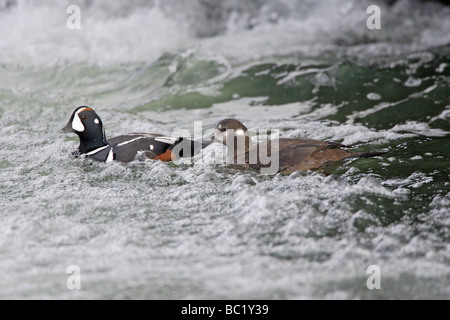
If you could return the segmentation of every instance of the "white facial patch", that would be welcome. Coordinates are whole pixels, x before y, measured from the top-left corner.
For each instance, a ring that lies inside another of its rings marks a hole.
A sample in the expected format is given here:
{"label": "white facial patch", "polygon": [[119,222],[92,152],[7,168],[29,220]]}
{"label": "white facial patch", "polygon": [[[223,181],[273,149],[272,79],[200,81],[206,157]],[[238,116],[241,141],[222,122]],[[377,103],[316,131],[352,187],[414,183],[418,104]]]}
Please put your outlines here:
{"label": "white facial patch", "polygon": [[81,109],[75,113],[72,123],[72,127],[74,131],[80,132],[84,132],[85,128],[79,116],[79,113],[83,112],[86,108],[82,108],[84,109]]}
{"label": "white facial patch", "polygon": [[216,141],[221,142],[223,142],[223,135],[221,131],[217,129],[215,129],[214,133],[214,137]]}
{"label": "white facial patch", "polygon": [[245,133],[244,134],[244,130],[240,129],[237,129],[235,132],[236,135],[244,135]]}
{"label": "white facial patch", "polygon": [[99,119],[96,118],[94,121],[95,124],[99,124],[99,122],[100,124]]}

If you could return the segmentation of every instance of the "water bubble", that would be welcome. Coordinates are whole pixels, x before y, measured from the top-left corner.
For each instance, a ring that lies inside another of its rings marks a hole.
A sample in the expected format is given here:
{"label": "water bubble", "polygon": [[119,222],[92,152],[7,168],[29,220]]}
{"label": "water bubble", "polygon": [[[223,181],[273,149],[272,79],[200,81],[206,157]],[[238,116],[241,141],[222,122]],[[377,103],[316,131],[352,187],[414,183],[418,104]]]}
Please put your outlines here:
{"label": "water bubble", "polygon": [[408,87],[416,87],[421,85],[422,81],[422,80],[417,78],[409,77],[405,83],[405,86]]}
{"label": "water bubble", "polygon": [[375,93],[371,92],[373,93],[368,93],[367,95],[367,99],[375,101],[377,101],[381,99],[381,96],[379,94]]}

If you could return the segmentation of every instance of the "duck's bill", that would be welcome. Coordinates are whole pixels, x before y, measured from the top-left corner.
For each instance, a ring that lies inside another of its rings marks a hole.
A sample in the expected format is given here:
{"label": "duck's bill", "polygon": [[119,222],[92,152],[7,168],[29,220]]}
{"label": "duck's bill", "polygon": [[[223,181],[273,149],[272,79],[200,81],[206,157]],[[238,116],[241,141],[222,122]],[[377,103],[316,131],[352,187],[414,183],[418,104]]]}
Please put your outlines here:
{"label": "duck's bill", "polygon": [[213,137],[213,141],[221,143],[225,142],[224,141],[224,136],[222,132],[220,130],[216,129],[214,131]]}
{"label": "duck's bill", "polygon": [[72,133],[73,131],[71,123],[69,122],[67,125],[60,130],[60,133]]}

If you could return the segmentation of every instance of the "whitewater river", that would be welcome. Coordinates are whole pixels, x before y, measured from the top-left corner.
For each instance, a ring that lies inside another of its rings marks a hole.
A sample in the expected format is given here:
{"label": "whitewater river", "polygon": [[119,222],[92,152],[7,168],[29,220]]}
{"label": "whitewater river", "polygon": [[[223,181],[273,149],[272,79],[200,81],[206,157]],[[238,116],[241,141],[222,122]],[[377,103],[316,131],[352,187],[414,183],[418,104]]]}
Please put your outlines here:
{"label": "whitewater river", "polygon": [[[0,1],[0,299],[371,299],[450,298],[450,8],[434,2],[398,1],[391,5],[378,1],[381,10],[381,30],[368,30],[366,8],[377,1],[302,1],[298,0],[234,1],[41,1]],[[166,164],[158,161],[104,164],[71,157],[79,142],[75,135],[59,134],[75,107],[88,104],[98,112],[105,126],[107,137],[133,132],[158,132],[169,135],[182,129],[194,135],[194,122],[200,121],[203,135],[223,118],[236,117],[253,129],[269,129],[283,137],[309,138],[340,142],[362,151],[381,150],[388,152],[380,157],[343,161],[320,172],[269,176],[224,167],[222,145],[212,144],[191,162]],[[73,3],[80,8],[81,29],[68,29],[66,8]],[[368,289],[368,266],[378,266],[381,289]]]}

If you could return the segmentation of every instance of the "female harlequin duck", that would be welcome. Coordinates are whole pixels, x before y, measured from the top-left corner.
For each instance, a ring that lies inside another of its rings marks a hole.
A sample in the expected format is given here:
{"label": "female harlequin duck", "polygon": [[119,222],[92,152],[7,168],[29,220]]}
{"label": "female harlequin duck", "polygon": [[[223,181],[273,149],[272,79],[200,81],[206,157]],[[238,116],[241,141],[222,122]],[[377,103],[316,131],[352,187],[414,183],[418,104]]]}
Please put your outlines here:
{"label": "female harlequin duck", "polygon": [[[308,139],[283,138],[261,142],[256,144],[251,142],[247,129],[240,121],[233,119],[226,119],[219,122],[215,129],[213,139],[228,146],[228,150],[230,158],[228,161],[234,166],[246,169],[254,169],[258,170],[266,168],[273,165],[273,163],[269,163],[268,159],[276,159],[277,164],[272,174],[279,173],[288,174],[298,171],[317,170],[321,169],[327,165],[343,159],[355,157],[374,157],[385,153],[383,152],[355,152],[343,150],[347,146],[337,143]],[[273,157],[277,153],[279,157]]]}
{"label": "female harlequin duck", "polygon": [[195,152],[199,150],[207,145],[184,138],[177,138],[156,134],[137,133],[119,136],[107,140],[101,119],[92,108],[85,106],[81,106],[74,110],[68,123],[61,131],[67,133],[73,132],[79,136],[80,142],[78,149],[74,154],[77,156],[83,156],[91,158],[98,161],[109,162],[113,161],[128,162],[138,159],[139,160],[151,159],[156,160],[169,161],[174,160],[180,157],[186,157],[193,156]]}

